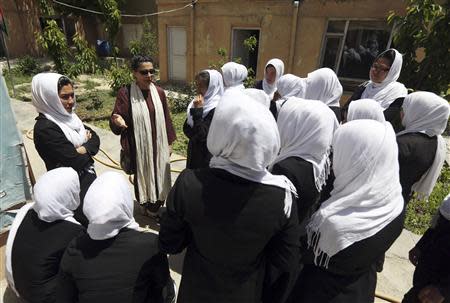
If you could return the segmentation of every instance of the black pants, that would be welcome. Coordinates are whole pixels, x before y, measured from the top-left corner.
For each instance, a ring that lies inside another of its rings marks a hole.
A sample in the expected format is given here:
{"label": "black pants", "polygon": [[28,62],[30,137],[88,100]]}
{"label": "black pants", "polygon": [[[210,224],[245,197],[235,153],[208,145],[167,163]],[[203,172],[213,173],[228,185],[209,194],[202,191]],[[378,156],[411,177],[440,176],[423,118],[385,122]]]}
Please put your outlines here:
{"label": "black pants", "polygon": [[88,219],[86,217],[83,212],[84,198],[90,186],[94,181],[97,177],[95,171],[94,173],[86,172],[88,171],[84,171],[79,175],[80,187],[80,204],[78,208],[74,211],[74,218],[84,226],[87,227],[88,223]]}

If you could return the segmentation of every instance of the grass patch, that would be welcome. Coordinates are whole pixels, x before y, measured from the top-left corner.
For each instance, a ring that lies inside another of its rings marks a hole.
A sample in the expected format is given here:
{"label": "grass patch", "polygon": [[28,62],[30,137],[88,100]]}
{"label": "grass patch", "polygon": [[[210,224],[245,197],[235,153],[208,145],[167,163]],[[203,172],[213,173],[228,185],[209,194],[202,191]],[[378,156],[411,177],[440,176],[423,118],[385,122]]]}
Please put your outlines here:
{"label": "grass patch", "polygon": [[81,83],[85,84],[84,85],[84,89],[87,90],[93,90],[99,85],[95,82],[90,80],[87,80]]}
{"label": "grass patch", "polygon": [[[16,98],[20,98],[20,95],[31,92],[31,87],[32,75],[25,75],[15,69],[12,69],[11,72],[7,70],[4,71],[4,76],[6,84],[8,88],[9,95],[13,97],[14,97],[13,92],[13,83],[16,88]],[[28,85],[21,85],[23,84],[30,84]]]}
{"label": "grass patch", "polygon": [[445,165],[431,195],[430,196],[428,201],[421,201],[413,198],[409,203],[407,207],[405,226],[406,229],[417,234],[422,234],[429,228],[433,217],[443,200],[450,192],[450,169],[448,165]]}
{"label": "grass patch", "polygon": [[[93,120],[102,120],[109,119],[115,103],[116,97],[112,96],[110,91],[100,91],[95,90],[87,92],[77,95],[77,107],[76,112],[80,119],[92,123]],[[109,125],[107,125],[106,129],[109,129]]]}
{"label": "grass patch", "polygon": [[183,128],[184,122],[186,118],[186,113],[172,113],[171,115],[173,124],[176,132],[177,138],[173,145],[173,152],[180,155],[185,156],[187,156],[187,151],[188,139],[185,135],[183,131]]}

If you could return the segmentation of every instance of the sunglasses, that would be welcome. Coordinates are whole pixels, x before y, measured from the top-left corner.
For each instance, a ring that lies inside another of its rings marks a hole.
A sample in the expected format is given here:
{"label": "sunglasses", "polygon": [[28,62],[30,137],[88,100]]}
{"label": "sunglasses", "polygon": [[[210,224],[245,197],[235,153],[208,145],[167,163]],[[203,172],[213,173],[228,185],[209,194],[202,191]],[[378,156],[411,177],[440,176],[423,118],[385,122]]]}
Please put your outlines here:
{"label": "sunglasses", "polygon": [[370,67],[378,71],[388,72],[390,69],[391,68],[382,67],[384,66],[377,64],[379,63],[375,63]]}
{"label": "sunglasses", "polygon": [[149,74],[149,72],[152,76],[155,72],[155,69],[149,69],[147,70],[140,70],[139,73],[144,76]]}
{"label": "sunglasses", "polygon": [[60,99],[66,100],[70,100],[68,99],[71,98],[73,99],[75,95],[74,93],[69,93],[71,94],[65,94],[59,95]]}

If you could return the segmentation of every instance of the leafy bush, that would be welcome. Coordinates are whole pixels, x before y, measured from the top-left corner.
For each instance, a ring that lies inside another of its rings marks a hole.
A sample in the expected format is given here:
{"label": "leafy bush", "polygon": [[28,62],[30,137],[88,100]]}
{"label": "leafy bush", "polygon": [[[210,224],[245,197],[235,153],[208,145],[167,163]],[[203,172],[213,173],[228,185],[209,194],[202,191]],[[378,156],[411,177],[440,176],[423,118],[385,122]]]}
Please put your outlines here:
{"label": "leafy bush", "polygon": [[55,20],[48,20],[47,24],[42,33],[36,32],[36,38],[38,43],[43,49],[47,51],[49,56],[53,59],[57,71],[62,74],[67,74],[69,68],[67,57],[68,59],[68,47],[67,40],[64,33],[60,29]]}
{"label": "leafy bush", "polygon": [[129,46],[130,53],[134,56],[135,55],[145,55],[150,57],[154,57],[158,52],[158,42],[156,34],[154,29],[152,29],[150,22],[146,18],[143,24],[143,32],[140,40],[134,40],[130,41]]}
{"label": "leafy bush", "polygon": [[26,56],[18,59],[17,61],[17,65],[16,67],[19,72],[24,75],[32,75],[36,74],[40,72],[40,65],[35,58],[32,57],[28,55]]}
{"label": "leafy bush", "polygon": [[132,83],[133,81],[133,77],[130,70],[126,65],[118,66],[113,65],[110,69],[107,74],[107,76],[109,80],[109,84],[114,94],[116,94],[118,90],[122,87]]}
{"label": "leafy bush", "polygon": [[185,113],[189,104],[193,99],[196,93],[195,87],[195,83],[191,83],[191,85],[181,90],[177,96],[174,93],[170,92],[167,95],[167,97],[170,109],[172,113]]}
{"label": "leafy bush", "polygon": [[422,234],[427,230],[430,225],[432,218],[441,204],[443,200],[450,192],[450,166],[445,165],[431,195],[427,201],[419,200],[415,198],[410,201],[407,207],[407,210],[405,224],[405,228],[415,233]]}
{"label": "leafy bush", "polygon": [[74,58],[75,62],[69,69],[69,74],[71,77],[75,77],[81,74],[93,74],[97,72],[101,68],[98,62],[98,57],[97,57],[95,49],[89,45],[87,41],[81,36],[77,32],[73,38],[74,46],[75,44],[76,52]]}

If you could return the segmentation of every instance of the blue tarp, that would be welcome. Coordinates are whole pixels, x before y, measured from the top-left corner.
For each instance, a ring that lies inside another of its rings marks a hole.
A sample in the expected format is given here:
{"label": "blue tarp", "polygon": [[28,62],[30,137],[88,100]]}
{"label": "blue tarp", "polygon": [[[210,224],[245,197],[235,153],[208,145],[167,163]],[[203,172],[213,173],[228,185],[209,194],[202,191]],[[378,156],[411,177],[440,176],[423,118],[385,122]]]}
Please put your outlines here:
{"label": "blue tarp", "polygon": [[0,229],[2,230],[12,223],[13,216],[5,211],[11,208],[26,201],[31,199],[31,190],[26,169],[26,161],[24,152],[22,136],[17,128],[15,116],[11,106],[11,102],[3,75],[0,72]]}

